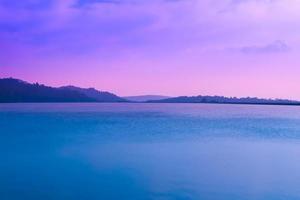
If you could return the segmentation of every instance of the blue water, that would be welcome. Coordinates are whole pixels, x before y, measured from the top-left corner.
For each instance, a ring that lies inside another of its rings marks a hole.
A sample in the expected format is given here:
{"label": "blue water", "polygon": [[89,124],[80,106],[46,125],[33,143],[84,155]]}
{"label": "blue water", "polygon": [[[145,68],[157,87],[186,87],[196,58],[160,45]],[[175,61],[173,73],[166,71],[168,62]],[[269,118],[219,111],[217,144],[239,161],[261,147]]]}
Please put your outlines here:
{"label": "blue water", "polygon": [[0,104],[0,200],[7,200],[42,200],[52,199],[59,200],[95,200],[149,200],[195,199],[200,200],[281,200],[300,199],[300,107],[284,106],[224,105],[202,104],[123,104]]}

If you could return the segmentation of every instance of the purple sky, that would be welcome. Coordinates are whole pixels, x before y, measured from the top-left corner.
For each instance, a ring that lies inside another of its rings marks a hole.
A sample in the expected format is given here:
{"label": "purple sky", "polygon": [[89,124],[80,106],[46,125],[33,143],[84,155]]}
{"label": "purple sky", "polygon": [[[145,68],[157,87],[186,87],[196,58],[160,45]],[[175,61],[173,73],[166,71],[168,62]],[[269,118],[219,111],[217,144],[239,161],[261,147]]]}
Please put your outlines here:
{"label": "purple sky", "polygon": [[300,0],[21,0],[0,0],[0,77],[13,77],[54,86],[58,86],[71,84],[84,87],[92,86],[98,89],[111,91],[121,95],[157,94],[170,95],[210,95],[276,97],[281,98],[300,99]]}

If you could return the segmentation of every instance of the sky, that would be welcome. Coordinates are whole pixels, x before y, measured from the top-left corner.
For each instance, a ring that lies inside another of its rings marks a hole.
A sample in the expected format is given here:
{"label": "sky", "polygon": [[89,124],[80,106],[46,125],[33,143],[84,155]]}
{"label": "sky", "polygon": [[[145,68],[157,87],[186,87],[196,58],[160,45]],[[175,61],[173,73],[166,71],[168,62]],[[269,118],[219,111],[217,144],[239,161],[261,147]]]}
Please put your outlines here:
{"label": "sky", "polygon": [[243,97],[250,96],[269,98],[284,98],[300,100],[300,0],[21,0],[0,0],[0,77],[12,77],[53,86],[72,85],[84,87],[94,87],[100,90],[110,91],[122,96],[149,94],[157,94],[173,96],[184,95],[218,95]]}

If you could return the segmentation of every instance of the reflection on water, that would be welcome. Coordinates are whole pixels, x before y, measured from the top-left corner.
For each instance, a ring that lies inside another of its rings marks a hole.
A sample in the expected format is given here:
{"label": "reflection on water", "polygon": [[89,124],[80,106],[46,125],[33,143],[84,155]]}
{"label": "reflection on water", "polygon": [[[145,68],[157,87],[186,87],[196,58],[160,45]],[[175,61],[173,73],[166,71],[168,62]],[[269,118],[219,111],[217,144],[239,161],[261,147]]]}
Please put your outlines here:
{"label": "reflection on water", "polygon": [[200,199],[227,200],[254,199],[263,200],[300,199],[300,108],[285,106],[208,105],[188,104],[1,104],[0,109],[0,199],[143,199]]}

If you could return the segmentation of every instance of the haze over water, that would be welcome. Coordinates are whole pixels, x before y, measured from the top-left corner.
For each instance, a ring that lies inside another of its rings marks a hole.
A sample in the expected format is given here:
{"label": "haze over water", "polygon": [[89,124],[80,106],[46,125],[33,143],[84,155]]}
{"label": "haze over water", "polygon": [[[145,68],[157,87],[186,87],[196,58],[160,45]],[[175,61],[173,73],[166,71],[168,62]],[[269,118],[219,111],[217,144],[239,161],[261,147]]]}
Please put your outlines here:
{"label": "haze over water", "polygon": [[0,104],[0,200],[25,199],[120,199],[124,200],[165,199],[244,200],[252,199],[263,200],[300,199],[300,194],[300,107],[288,106],[225,105],[203,104],[132,104],[128,103],[102,104],[61,104]]}

